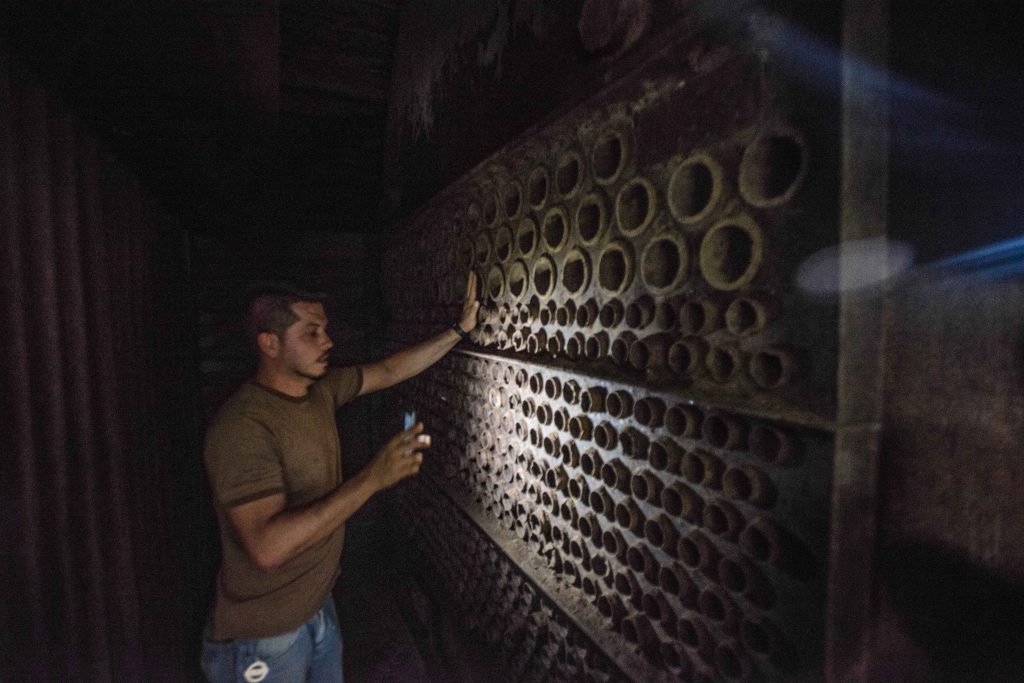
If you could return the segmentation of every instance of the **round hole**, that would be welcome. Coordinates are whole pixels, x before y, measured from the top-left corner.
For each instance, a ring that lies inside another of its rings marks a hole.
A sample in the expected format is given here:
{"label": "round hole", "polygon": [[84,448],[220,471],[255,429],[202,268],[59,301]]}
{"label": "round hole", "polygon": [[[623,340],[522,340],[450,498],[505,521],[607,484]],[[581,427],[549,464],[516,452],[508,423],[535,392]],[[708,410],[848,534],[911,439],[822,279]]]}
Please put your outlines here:
{"label": "round hole", "polygon": [[663,488],[661,498],[662,507],[673,517],[685,516],[689,521],[693,511],[701,502],[692,489],[681,483],[677,483],[670,487]]}
{"label": "round hole", "polygon": [[694,539],[686,537],[679,541],[678,546],[678,553],[681,560],[687,567],[696,568],[700,566],[700,549]]}
{"label": "round hole", "polygon": [[765,389],[776,389],[788,383],[793,371],[793,363],[790,355],[780,350],[768,349],[754,354],[750,361],[750,375],[757,385]]}
{"label": "round hole", "polygon": [[568,241],[568,237],[569,231],[567,217],[563,208],[555,207],[548,212],[544,219],[541,232],[544,243],[551,252],[556,252],[562,249]]}
{"label": "round hole", "polygon": [[582,184],[583,178],[583,164],[582,159],[578,153],[573,150],[562,155],[559,161],[555,176],[556,189],[562,198],[570,198],[578,192]]}
{"label": "round hole", "polygon": [[595,180],[600,183],[607,184],[615,182],[620,176],[626,165],[628,154],[627,144],[623,135],[618,132],[610,132],[603,135],[597,142],[592,153],[592,158]]}
{"label": "round hole", "polygon": [[680,306],[678,315],[681,331],[687,335],[696,335],[701,334],[708,322],[707,313],[707,309],[701,300],[688,299]]}
{"label": "round hole", "polygon": [[[631,546],[627,552],[627,563],[636,573],[642,573],[646,563],[642,551],[636,546]],[[628,525],[628,511],[624,513],[627,523],[619,522],[622,526]],[[617,522],[619,517],[618,508],[617,510]]]}
{"label": "round hole", "polygon": [[758,311],[753,302],[745,297],[741,297],[732,301],[726,309],[725,318],[726,328],[733,334],[740,336],[755,332],[760,327]]}
{"label": "round hole", "polygon": [[628,236],[636,236],[645,230],[653,220],[656,210],[656,196],[654,187],[649,181],[641,177],[636,177],[623,186],[616,199],[615,211],[619,227],[622,233]]}
{"label": "round hole", "polygon": [[702,417],[700,410],[693,406],[677,404],[671,407],[666,411],[665,420],[665,425],[670,434],[674,436],[682,436],[690,438],[694,437],[699,431],[699,427]]}
{"label": "round hole", "polygon": [[479,265],[485,265],[490,261],[491,255],[491,243],[489,237],[484,233],[480,233],[475,240],[475,247],[474,251],[476,263]]}
{"label": "round hole", "polygon": [[676,326],[677,318],[676,306],[668,301],[661,301],[656,306],[654,317],[654,323],[657,328],[664,330],[669,330]]}
{"label": "round hole", "polygon": [[476,257],[475,248],[475,244],[473,240],[467,239],[459,242],[457,259],[462,268],[472,268],[475,262]]}
{"label": "round hole", "polygon": [[739,187],[741,195],[749,204],[762,208],[776,206],[789,200],[796,192],[806,173],[806,147],[803,137],[795,131],[783,130],[769,130],[760,134],[744,151],[739,170]]}
{"label": "round hole", "polygon": [[536,248],[537,242],[537,229],[536,225],[532,219],[526,218],[519,223],[516,233],[516,246],[520,254],[525,257],[531,256]]}
{"label": "round hole", "polygon": [[503,189],[504,209],[506,217],[510,219],[517,218],[522,207],[522,187],[518,181],[512,180],[505,184]]}
{"label": "round hole", "polygon": [[643,477],[638,475],[633,477],[631,484],[631,488],[633,495],[641,499],[646,499],[649,491],[649,486],[647,480]]}
{"label": "round hole", "polygon": [[702,436],[707,443],[716,448],[723,448],[728,445],[730,438],[729,425],[725,419],[719,415],[711,414],[707,415],[702,425]]}
{"label": "round hole", "polygon": [[651,241],[644,250],[641,259],[641,278],[649,290],[656,293],[661,293],[669,291],[685,281],[685,266],[688,256],[686,244],[681,240],[669,238],[661,238]]}
{"label": "round hole", "polygon": [[605,303],[599,311],[599,321],[603,328],[611,328],[616,326],[623,320],[625,308],[621,301],[617,299],[612,299]]}
{"label": "round hole", "polygon": [[590,275],[590,267],[589,258],[586,253],[578,249],[573,249],[567,256],[563,266],[562,283],[567,292],[571,295],[578,295],[586,289],[589,283]]}
{"label": "round hole", "polygon": [[504,263],[511,258],[513,251],[513,237],[511,227],[507,225],[503,225],[497,231],[494,238],[494,249],[496,257],[499,261]]}
{"label": "round hole", "polygon": [[732,498],[739,500],[748,500],[752,494],[752,483],[748,475],[741,468],[730,468],[723,476],[723,491]]}
{"label": "round hole", "polygon": [[753,221],[745,217],[741,217],[719,223],[708,231],[702,241],[699,254],[700,268],[705,280],[713,287],[722,290],[735,290],[749,284],[755,277],[760,267],[763,256],[763,244],[760,230]]}
{"label": "round hole", "polygon": [[654,306],[654,300],[649,296],[643,295],[626,306],[625,311],[624,318],[628,327],[635,329],[639,329],[645,327],[649,324]]}
{"label": "round hole", "polygon": [[595,244],[604,234],[607,222],[606,202],[602,194],[593,192],[584,197],[580,202],[575,214],[576,230],[582,244],[589,246]]}
{"label": "round hole", "polygon": [[547,256],[543,256],[533,265],[532,280],[535,290],[540,297],[545,298],[549,297],[553,294],[557,281],[557,274],[555,265],[552,259]]}
{"label": "round hole", "polygon": [[701,366],[701,360],[705,352],[706,344],[698,338],[689,338],[675,342],[669,349],[667,362],[670,370],[677,375],[694,375]]}
{"label": "round hole", "polygon": [[769,425],[757,425],[750,430],[748,441],[751,453],[761,460],[770,464],[790,464],[795,461],[798,453],[795,442],[787,433]]}
{"label": "round hole", "polygon": [[[615,519],[619,526],[628,528],[632,525],[634,515],[632,510],[624,503],[621,502],[616,505],[615,512]],[[642,569],[643,558],[641,554],[638,559],[635,557],[631,559],[640,563],[640,568],[633,567],[639,571]],[[629,565],[633,566],[632,560]]]}
{"label": "round hole", "polygon": [[549,177],[547,169],[540,165],[532,171],[528,179],[527,185],[528,200],[532,209],[541,209],[547,201],[549,190]]}
{"label": "round hole", "polygon": [[705,507],[703,518],[706,527],[713,533],[720,535],[728,529],[728,519],[721,507],[715,503],[711,503]]}
{"label": "round hole", "polygon": [[486,281],[486,291],[488,296],[492,301],[496,301],[500,299],[504,293],[505,287],[505,277],[501,267],[496,264],[489,269]]}
{"label": "round hole", "polygon": [[735,372],[737,365],[737,360],[733,352],[728,349],[721,347],[713,347],[706,353],[706,364],[710,375],[715,381],[720,383],[728,381]]}
{"label": "round hole", "polygon": [[525,264],[522,260],[517,260],[509,267],[507,281],[508,290],[510,295],[516,300],[521,300],[528,290],[529,284],[529,276],[527,268]]}
{"label": "round hole", "polygon": [[[652,467],[657,470],[663,471],[667,469],[669,462],[669,452],[666,446],[658,441],[654,441],[649,445],[648,459]],[[666,500],[666,494],[663,493],[662,501],[667,510],[671,504],[681,505],[681,501],[676,493],[667,494],[671,500]]]}
{"label": "round hole", "polygon": [[618,418],[626,417],[632,411],[633,406],[632,396],[626,391],[621,390],[610,393],[606,398],[606,409],[611,416]]}
{"label": "round hole", "polygon": [[650,362],[650,350],[646,344],[640,341],[633,342],[626,352],[625,358],[628,359],[630,365],[637,370],[645,370]]}
{"label": "round hole", "polygon": [[695,623],[689,618],[684,618],[680,619],[677,628],[678,637],[684,644],[692,648],[696,648],[701,644],[702,640],[701,636]]}
{"label": "round hole", "polygon": [[633,255],[632,248],[628,243],[621,241],[616,241],[609,244],[601,253],[598,266],[598,283],[603,290],[611,294],[618,294],[625,290],[631,283],[633,275]]}
{"label": "round hole", "polygon": [[601,338],[597,336],[586,338],[584,346],[584,354],[587,359],[596,360],[602,357],[606,351],[606,341],[602,342]]}
{"label": "round hole", "polygon": [[688,452],[683,456],[682,465],[682,473],[685,478],[692,483],[699,484],[703,482],[706,473],[703,460],[696,454],[692,452]]}
{"label": "round hole", "polygon": [[698,603],[701,613],[710,619],[717,622],[723,621],[726,615],[726,609],[725,605],[719,596],[713,592],[709,591],[705,591],[699,596]]}
{"label": "round hole", "polygon": [[659,571],[658,580],[659,586],[667,593],[674,595],[678,595],[681,586],[677,574],[670,567],[664,566]]}
{"label": "round hole", "polygon": [[702,155],[696,155],[686,160],[676,168],[669,181],[667,201],[670,212],[680,222],[689,224],[698,222],[707,216],[714,208],[721,192],[721,167],[709,157]]}
{"label": "round hole", "polygon": [[493,190],[488,190],[484,199],[481,211],[481,218],[486,226],[491,227],[497,222],[499,215],[499,203],[497,195]]}
{"label": "round hole", "polygon": [[480,205],[475,201],[470,203],[467,207],[464,218],[464,226],[467,231],[472,232],[476,231],[481,226],[482,212]]}

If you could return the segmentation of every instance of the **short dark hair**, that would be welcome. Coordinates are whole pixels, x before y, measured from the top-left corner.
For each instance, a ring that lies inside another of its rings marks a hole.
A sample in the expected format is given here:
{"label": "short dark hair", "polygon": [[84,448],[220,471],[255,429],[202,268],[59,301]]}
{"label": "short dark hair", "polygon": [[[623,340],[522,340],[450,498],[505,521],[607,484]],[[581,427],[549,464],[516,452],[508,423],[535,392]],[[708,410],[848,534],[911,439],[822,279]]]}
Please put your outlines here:
{"label": "short dark hair", "polygon": [[246,336],[254,343],[261,332],[269,332],[274,334],[281,339],[285,332],[299,318],[290,307],[296,303],[323,303],[326,298],[326,293],[303,288],[289,282],[281,281],[255,283],[248,289],[245,323]]}

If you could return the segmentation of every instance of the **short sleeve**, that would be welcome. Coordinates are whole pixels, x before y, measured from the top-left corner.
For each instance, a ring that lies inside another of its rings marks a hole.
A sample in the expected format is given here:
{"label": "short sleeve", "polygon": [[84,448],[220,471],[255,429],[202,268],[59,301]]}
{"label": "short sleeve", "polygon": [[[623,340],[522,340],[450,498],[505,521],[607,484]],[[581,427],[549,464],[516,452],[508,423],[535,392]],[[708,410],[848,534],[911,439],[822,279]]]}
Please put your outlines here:
{"label": "short sleeve", "polygon": [[362,372],[360,367],[353,366],[351,367],[331,368],[322,379],[320,383],[332,397],[335,409],[339,408],[357,397],[362,386]]}
{"label": "short sleeve", "polygon": [[283,474],[275,440],[266,425],[254,418],[242,415],[218,420],[208,432],[204,449],[204,456],[213,497],[218,506],[226,508],[235,506],[285,491]]}

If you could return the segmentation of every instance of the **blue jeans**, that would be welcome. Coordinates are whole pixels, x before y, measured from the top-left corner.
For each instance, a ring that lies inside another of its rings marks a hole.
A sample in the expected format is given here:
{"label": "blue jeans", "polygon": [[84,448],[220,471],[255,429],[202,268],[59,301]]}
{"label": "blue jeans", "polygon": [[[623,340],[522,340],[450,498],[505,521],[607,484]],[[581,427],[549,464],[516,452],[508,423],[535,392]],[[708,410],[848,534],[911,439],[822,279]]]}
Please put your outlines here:
{"label": "blue jeans", "polygon": [[219,642],[210,640],[208,633],[204,633],[201,660],[203,672],[211,683],[342,683],[342,644],[333,597],[329,594],[320,610],[297,630],[273,637]]}

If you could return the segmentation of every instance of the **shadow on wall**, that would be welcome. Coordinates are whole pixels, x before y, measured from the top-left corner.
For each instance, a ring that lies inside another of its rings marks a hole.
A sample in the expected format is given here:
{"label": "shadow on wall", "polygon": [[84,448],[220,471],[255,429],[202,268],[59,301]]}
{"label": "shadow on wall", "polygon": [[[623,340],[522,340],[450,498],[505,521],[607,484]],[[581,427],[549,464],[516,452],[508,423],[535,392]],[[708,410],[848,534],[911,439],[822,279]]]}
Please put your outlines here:
{"label": "shadow on wall", "polygon": [[963,556],[959,551],[933,542],[902,540],[883,547],[879,567],[881,617],[877,625],[869,681],[1016,681],[1024,680],[1024,580],[1001,576]]}

